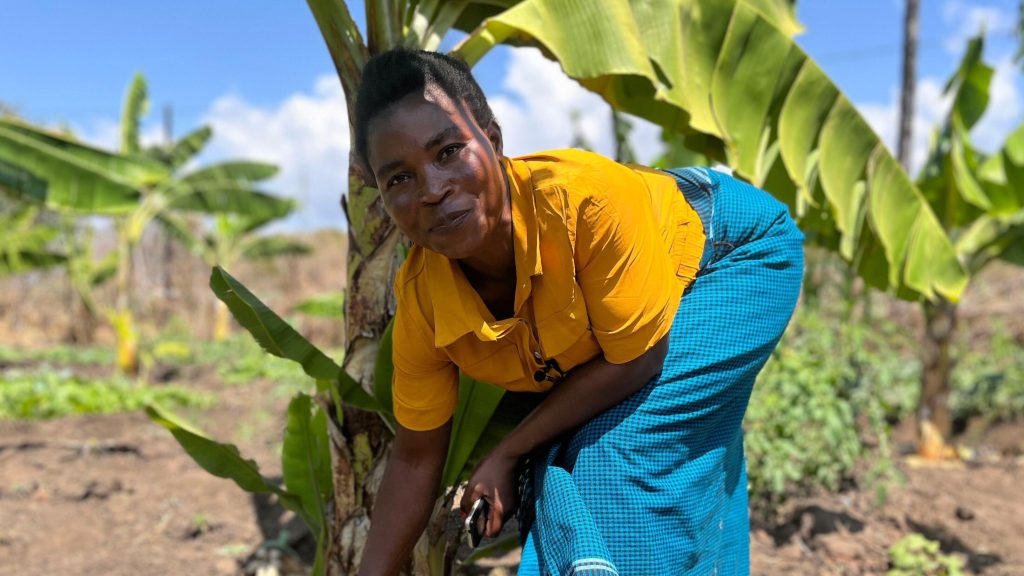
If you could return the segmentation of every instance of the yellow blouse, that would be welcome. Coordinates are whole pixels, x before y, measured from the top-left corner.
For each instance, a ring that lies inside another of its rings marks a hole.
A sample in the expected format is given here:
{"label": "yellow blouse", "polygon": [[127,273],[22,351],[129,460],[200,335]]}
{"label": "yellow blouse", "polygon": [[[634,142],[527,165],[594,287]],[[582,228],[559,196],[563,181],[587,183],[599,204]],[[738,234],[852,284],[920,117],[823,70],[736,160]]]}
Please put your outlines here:
{"label": "yellow blouse", "polygon": [[639,357],[669,332],[681,296],[696,274],[705,239],[700,219],[684,198],[671,175],[643,167],[621,165],[594,153],[575,150],[556,150],[503,161],[511,192],[516,282],[513,318],[495,319],[454,261],[429,250],[414,246],[397,275],[395,285],[398,303],[393,332],[393,400],[395,417],[406,428],[428,431],[445,423],[453,414],[458,400],[458,372],[512,391],[547,391],[561,374],[601,354],[611,363],[624,363]]}

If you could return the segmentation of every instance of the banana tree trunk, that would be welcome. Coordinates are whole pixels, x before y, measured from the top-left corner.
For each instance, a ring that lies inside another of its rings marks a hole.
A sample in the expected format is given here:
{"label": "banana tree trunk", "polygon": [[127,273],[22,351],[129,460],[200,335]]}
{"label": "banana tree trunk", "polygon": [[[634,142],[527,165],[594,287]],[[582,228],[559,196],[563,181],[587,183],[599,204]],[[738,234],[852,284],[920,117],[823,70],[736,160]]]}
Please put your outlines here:
{"label": "banana tree trunk", "polygon": [[116,277],[116,287],[117,293],[115,310],[111,315],[111,320],[115,331],[117,351],[117,366],[126,375],[137,375],[139,367],[138,358],[138,342],[133,320],[133,300],[131,292],[132,244],[127,238],[126,223],[121,220],[118,224],[118,238],[117,242],[118,258]]}
{"label": "banana tree trunk", "polygon": [[957,305],[944,299],[935,302],[925,301],[923,305],[925,320],[924,336],[922,344],[923,361],[920,399],[917,412],[919,432],[918,452],[923,458],[938,459],[953,457],[953,452],[950,443],[952,424],[948,401],[951,389],[951,378],[953,365],[950,350],[957,323]]}
{"label": "banana tree trunk", "polygon": [[230,334],[230,312],[226,305],[221,300],[217,300],[216,303],[213,332],[213,339],[217,342],[223,342]]}
{"label": "banana tree trunk", "polygon": [[[350,158],[349,191],[342,201],[348,220],[349,229],[348,278],[346,305],[347,344],[343,369],[371,392],[377,353],[382,335],[395,309],[390,287],[400,262],[398,254],[400,235],[383,208],[379,195],[368,175],[354,155]],[[353,574],[357,572],[368,531],[371,513],[391,442],[391,434],[377,415],[344,407],[342,419],[332,410],[329,426],[334,477],[334,496],[330,511],[326,564],[327,574]]]}

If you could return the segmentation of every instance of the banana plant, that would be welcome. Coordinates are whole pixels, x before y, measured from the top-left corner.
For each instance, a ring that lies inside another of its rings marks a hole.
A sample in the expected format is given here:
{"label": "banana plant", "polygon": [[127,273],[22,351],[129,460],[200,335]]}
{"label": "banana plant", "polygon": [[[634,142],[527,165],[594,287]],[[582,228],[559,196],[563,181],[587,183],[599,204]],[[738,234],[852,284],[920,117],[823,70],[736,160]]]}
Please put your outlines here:
{"label": "banana plant", "polygon": [[[975,274],[997,259],[1024,266],[1024,123],[1011,133],[1000,150],[990,155],[983,154],[972,145],[969,132],[988,108],[993,69],[982,61],[984,38],[979,35],[968,42],[963,59],[946,86],[946,94],[953,102],[948,115],[936,132],[927,162],[918,178],[918,184],[937,216],[944,230],[953,240],[956,254],[970,274]],[[955,452],[950,448],[951,419],[948,403],[953,365],[950,348],[957,324],[957,303],[953,300],[942,297],[922,302],[925,324],[922,346],[922,370],[921,393],[917,414],[919,427],[919,454],[934,459],[952,456]]]}
{"label": "banana plant", "polygon": [[66,255],[51,249],[60,232],[58,228],[37,222],[38,208],[30,205],[16,207],[11,213],[0,214],[0,277],[6,276],[59,265],[66,261]]}
{"label": "banana plant", "polygon": [[[536,46],[581,85],[603,97],[614,109],[648,119],[682,138],[705,157],[729,163],[739,175],[767,189],[789,204],[801,223],[823,245],[843,255],[866,281],[907,297],[958,299],[967,282],[966,272],[928,202],[840,90],[791,39],[800,30],[791,0],[366,0],[366,39],[343,0],[307,0],[336,68],[351,118],[363,65],[373,55],[398,46],[435,50],[453,28],[469,32],[453,51],[472,65],[499,43]],[[390,282],[401,260],[403,240],[383,209],[377,190],[360,157],[350,156],[349,188],[343,199],[350,233],[346,321],[348,336],[344,362],[337,374],[319,374],[339,386],[322,386],[321,397],[332,401],[327,420],[335,482],[327,520],[324,568],[329,573],[356,573],[380,470],[388,453],[389,323],[395,305]],[[473,454],[502,433],[495,414],[502,392],[485,384],[462,381],[451,454]],[[417,546],[413,568],[416,573],[439,574],[450,568],[452,550],[444,531],[446,491],[438,490],[442,497],[427,533]],[[258,307],[231,308],[237,320],[250,329],[269,352],[307,362],[319,357],[289,331],[283,339],[268,338],[268,325],[255,321],[268,311]],[[214,290],[232,300],[247,292],[239,284],[226,291],[216,270]],[[350,394],[358,387],[376,403],[368,415],[366,397],[347,403],[342,388]],[[467,468],[452,462],[444,476],[454,482]],[[285,343],[294,344],[307,353],[288,352]],[[367,469],[365,483],[356,480]]]}
{"label": "banana plant", "polygon": [[[242,458],[234,445],[218,442],[198,432],[173,415],[152,407],[147,410],[152,420],[169,429],[176,439],[198,464],[212,474],[233,480],[240,488],[252,492],[275,492],[284,506],[296,511],[317,538],[318,548],[315,573],[321,573],[332,540],[327,529],[335,516],[342,513],[347,515],[373,497],[381,474],[368,431],[343,444],[348,450],[343,458],[323,458],[318,451],[339,440],[329,435],[328,418],[344,419],[339,407],[348,406],[376,416],[392,430],[390,336],[389,329],[375,364],[378,386],[369,394],[335,362],[291,327],[225,270],[214,266],[210,281],[211,289],[267,353],[296,362],[313,381],[318,399],[300,393],[289,408],[283,455],[285,465],[284,488],[276,487],[266,478],[258,479],[258,468],[253,461]],[[502,391],[490,385],[464,378],[460,385],[460,394],[446,466],[438,490],[441,507],[452,507],[457,485],[468,476],[475,464],[512,428],[513,422],[493,422],[490,417],[502,396]],[[436,574],[450,569],[458,546],[457,534],[445,532],[443,524],[433,523],[434,537],[421,549],[423,565]],[[304,463],[318,481],[313,483],[307,475],[288,475],[287,466],[300,467],[296,462]],[[343,502],[330,497],[333,489],[351,498]],[[349,534],[350,544],[358,544],[360,534]],[[365,531],[368,527],[368,519],[360,527]],[[303,439],[289,442],[289,436]]]}
{"label": "banana plant", "polygon": [[77,342],[92,343],[95,327],[106,312],[95,296],[95,290],[113,278],[116,273],[117,261],[117,252],[110,252],[104,258],[97,260],[94,255],[93,244],[93,228],[85,223],[78,222],[76,218],[67,214],[62,214],[61,237],[68,257],[65,266],[71,287],[77,300],[71,315],[79,317],[73,322],[71,337]]}
{"label": "banana plant", "polygon": [[24,198],[38,202],[49,208],[75,215],[96,214],[112,218],[117,236],[115,280],[117,288],[117,302],[105,315],[118,336],[118,365],[124,372],[134,374],[139,369],[134,310],[136,306],[131,280],[133,251],[154,219],[169,211],[187,211],[201,213],[236,213],[255,218],[278,217],[292,209],[290,202],[261,191],[259,185],[277,173],[277,167],[267,164],[242,161],[224,162],[193,170],[187,170],[187,162],[199,153],[212,135],[210,128],[202,127],[188,134],[168,147],[143,148],[139,140],[139,123],[148,105],[146,82],[140,74],[131,81],[123,106],[119,152],[107,151],[78,142],[72,136],[56,133],[13,118],[0,118],[0,186]]}
{"label": "banana plant", "polygon": [[[310,248],[306,244],[284,235],[259,235],[260,230],[277,219],[291,213],[295,207],[295,202],[288,202],[288,210],[253,217],[223,212],[214,215],[207,230],[194,230],[203,223],[191,222],[176,212],[166,212],[158,217],[161,224],[193,253],[201,258],[205,264],[211,267],[231,267],[240,260],[269,260],[280,256],[309,254]],[[216,306],[214,320],[213,337],[214,341],[223,341],[230,334],[229,310],[221,301],[215,300]]]}

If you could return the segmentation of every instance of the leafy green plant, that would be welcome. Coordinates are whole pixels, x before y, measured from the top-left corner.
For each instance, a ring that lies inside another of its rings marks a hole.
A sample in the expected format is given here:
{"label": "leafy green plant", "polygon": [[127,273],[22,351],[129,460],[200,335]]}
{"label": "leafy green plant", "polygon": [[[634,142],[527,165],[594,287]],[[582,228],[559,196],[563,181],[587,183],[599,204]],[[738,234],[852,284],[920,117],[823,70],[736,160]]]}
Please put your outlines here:
{"label": "leafy green plant", "polygon": [[905,536],[891,546],[888,551],[890,568],[887,572],[887,576],[962,576],[964,573],[962,560],[954,556],[941,553],[939,543],[931,540],[918,533],[912,533]]}
{"label": "leafy green plant", "polygon": [[242,457],[235,445],[215,442],[170,412],[155,405],[148,406],[146,410],[151,419],[170,431],[177,441],[200,466],[213,475],[231,480],[247,492],[275,494],[283,507],[296,513],[306,524],[315,536],[318,544],[313,573],[323,572],[326,527],[329,518],[326,507],[333,489],[333,480],[326,424],[326,412],[308,394],[298,394],[290,401],[282,451],[283,486],[262,475],[256,462]]}
{"label": "leafy green plant", "polygon": [[[351,406],[378,414],[385,425],[393,427],[394,421],[390,411],[390,337],[386,334],[376,360],[375,387],[372,394],[365,391],[329,357],[299,334],[224,270],[215,267],[211,276],[211,288],[265,351],[291,365],[299,364],[307,376],[315,380],[318,397],[332,400],[334,407]],[[274,486],[259,474],[255,463],[242,458],[234,446],[215,441],[195,432],[167,413],[155,409],[149,411],[151,418],[170,429],[178,441],[203,468],[218,476],[232,479],[242,488],[251,491],[272,491],[282,498],[282,503],[299,514],[318,538],[319,559],[327,546],[324,513],[331,494],[338,494],[338,483],[342,484],[344,494],[351,499],[351,510],[358,511],[354,504],[362,500],[366,483],[374,465],[373,453],[366,432],[355,438],[348,458],[334,468],[333,487],[323,491],[327,485],[316,470],[310,473],[317,477],[289,480],[286,472],[284,489]],[[460,386],[460,399],[454,418],[452,439],[439,493],[449,508],[455,496],[454,487],[465,478],[479,460],[511,427],[511,423],[490,419],[503,395],[502,389],[464,378]],[[298,467],[301,459],[308,458],[308,450],[327,449],[329,424],[324,407],[305,394],[300,394],[292,400],[314,405],[311,417],[308,409],[289,408],[288,424],[282,454],[287,466]],[[448,542],[449,535],[443,529],[434,545],[441,557],[458,542]],[[344,418],[339,414],[331,414],[335,418]],[[437,517],[446,521],[444,514]]]}
{"label": "leafy green plant", "polygon": [[[993,68],[983,63],[984,35],[969,40],[960,65],[946,85],[946,95],[953,99],[949,113],[933,138],[929,159],[918,178],[918,184],[946,234],[953,240],[955,252],[969,274],[975,275],[996,259],[1024,266],[1024,123],[1011,133],[1000,150],[988,156],[976,149],[970,139],[971,128],[982,118],[989,104]],[[920,455],[933,458],[950,457],[955,453],[949,445],[953,418],[948,400],[954,385],[953,354],[958,314],[956,298],[940,297],[922,302],[925,321],[925,330],[921,348],[923,366],[918,414]]]}
{"label": "leafy green plant", "polygon": [[[100,214],[112,217],[117,237],[114,273],[117,290],[116,306],[103,314],[116,330],[118,351],[117,366],[127,374],[136,374],[139,368],[138,333],[134,325],[136,306],[131,282],[132,252],[153,220],[174,211],[208,214],[235,214],[265,221],[288,214],[294,202],[262,192],[259,185],[278,172],[274,165],[243,161],[223,162],[193,170],[187,163],[200,152],[213,134],[207,126],[194,130],[167,147],[143,148],[139,140],[139,123],[148,106],[147,86],[143,76],[137,73],[129,86],[122,106],[121,143],[117,153],[82,144],[70,136],[53,132],[17,119],[0,117],[0,185],[23,199],[34,201],[53,209],[76,215]],[[96,278],[88,269],[81,274],[71,270],[77,288],[89,290],[87,284]]]}
{"label": "leafy green plant", "polygon": [[148,405],[198,407],[209,407],[215,402],[211,395],[178,386],[166,386],[154,387],[138,384],[123,378],[91,379],[76,377],[64,372],[33,372],[19,373],[10,371],[0,376],[0,419],[45,419],[74,414],[124,412],[138,410]]}
{"label": "leafy green plant", "polygon": [[110,349],[92,346],[62,345],[36,349],[25,349],[0,345],[0,363],[11,364],[18,364],[28,362],[44,363],[59,366],[86,365],[110,365],[115,354]]}
{"label": "leafy green plant", "polygon": [[906,356],[895,352],[902,335],[897,331],[888,332],[857,323],[839,323],[818,309],[810,308],[798,312],[780,345],[759,376],[752,395],[745,421],[751,507],[763,515],[772,516],[792,496],[822,490],[835,491],[847,480],[853,478],[859,466],[869,460],[872,464],[863,479],[874,485],[879,498],[884,499],[887,484],[894,475],[888,441],[888,414],[908,412],[912,404],[902,398],[886,399],[892,391],[915,390],[915,372],[904,373],[894,370],[894,366],[906,363]]}
{"label": "leafy green plant", "polygon": [[954,377],[950,405],[954,418],[961,419],[980,417],[990,422],[1024,417],[1024,344],[1017,342],[1011,333],[1002,325],[997,325],[987,346],[976,350],[963,350],[960,354]]}
{"label": "leafy green plant", "polygon": [[[306,255],[311,250],[307,245],[284,235],[259,235],[260,230],[276,220],[287,216],[295,207],[295,203],[289,203],[286,209],[276,212],[257,213],[249,215],[223,213],[215,215],[209,230],[197,232],[189,221],[171,212],[166,212],[158,217],[161,224],[210,267],[218,266],[229,267],[241,259],[266,260],[285,255]],[[220,301],[215,301],[216,307],[213,337],[215,341],[221,341],[228,337],[230,329],[228,310]]]}

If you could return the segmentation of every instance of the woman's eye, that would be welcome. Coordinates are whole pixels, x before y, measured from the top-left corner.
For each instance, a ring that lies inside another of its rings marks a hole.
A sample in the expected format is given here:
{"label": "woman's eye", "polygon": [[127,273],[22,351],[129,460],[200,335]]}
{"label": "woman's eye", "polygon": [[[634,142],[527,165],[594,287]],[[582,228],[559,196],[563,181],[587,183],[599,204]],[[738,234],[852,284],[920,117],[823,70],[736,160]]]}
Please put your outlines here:
{"label": "woman's eye", "polygon": [[398,174],[391,177],[388,181],[386,187],[389,189],[395,186],[403,183],[408,180],[408,175],[404,174]]}
{"label": "woman's eye", "polygon": [[439,155],[439,159],[443,160],[448,158],[455,154],[463,148],[463,144],[452,144],[442,149]]}

